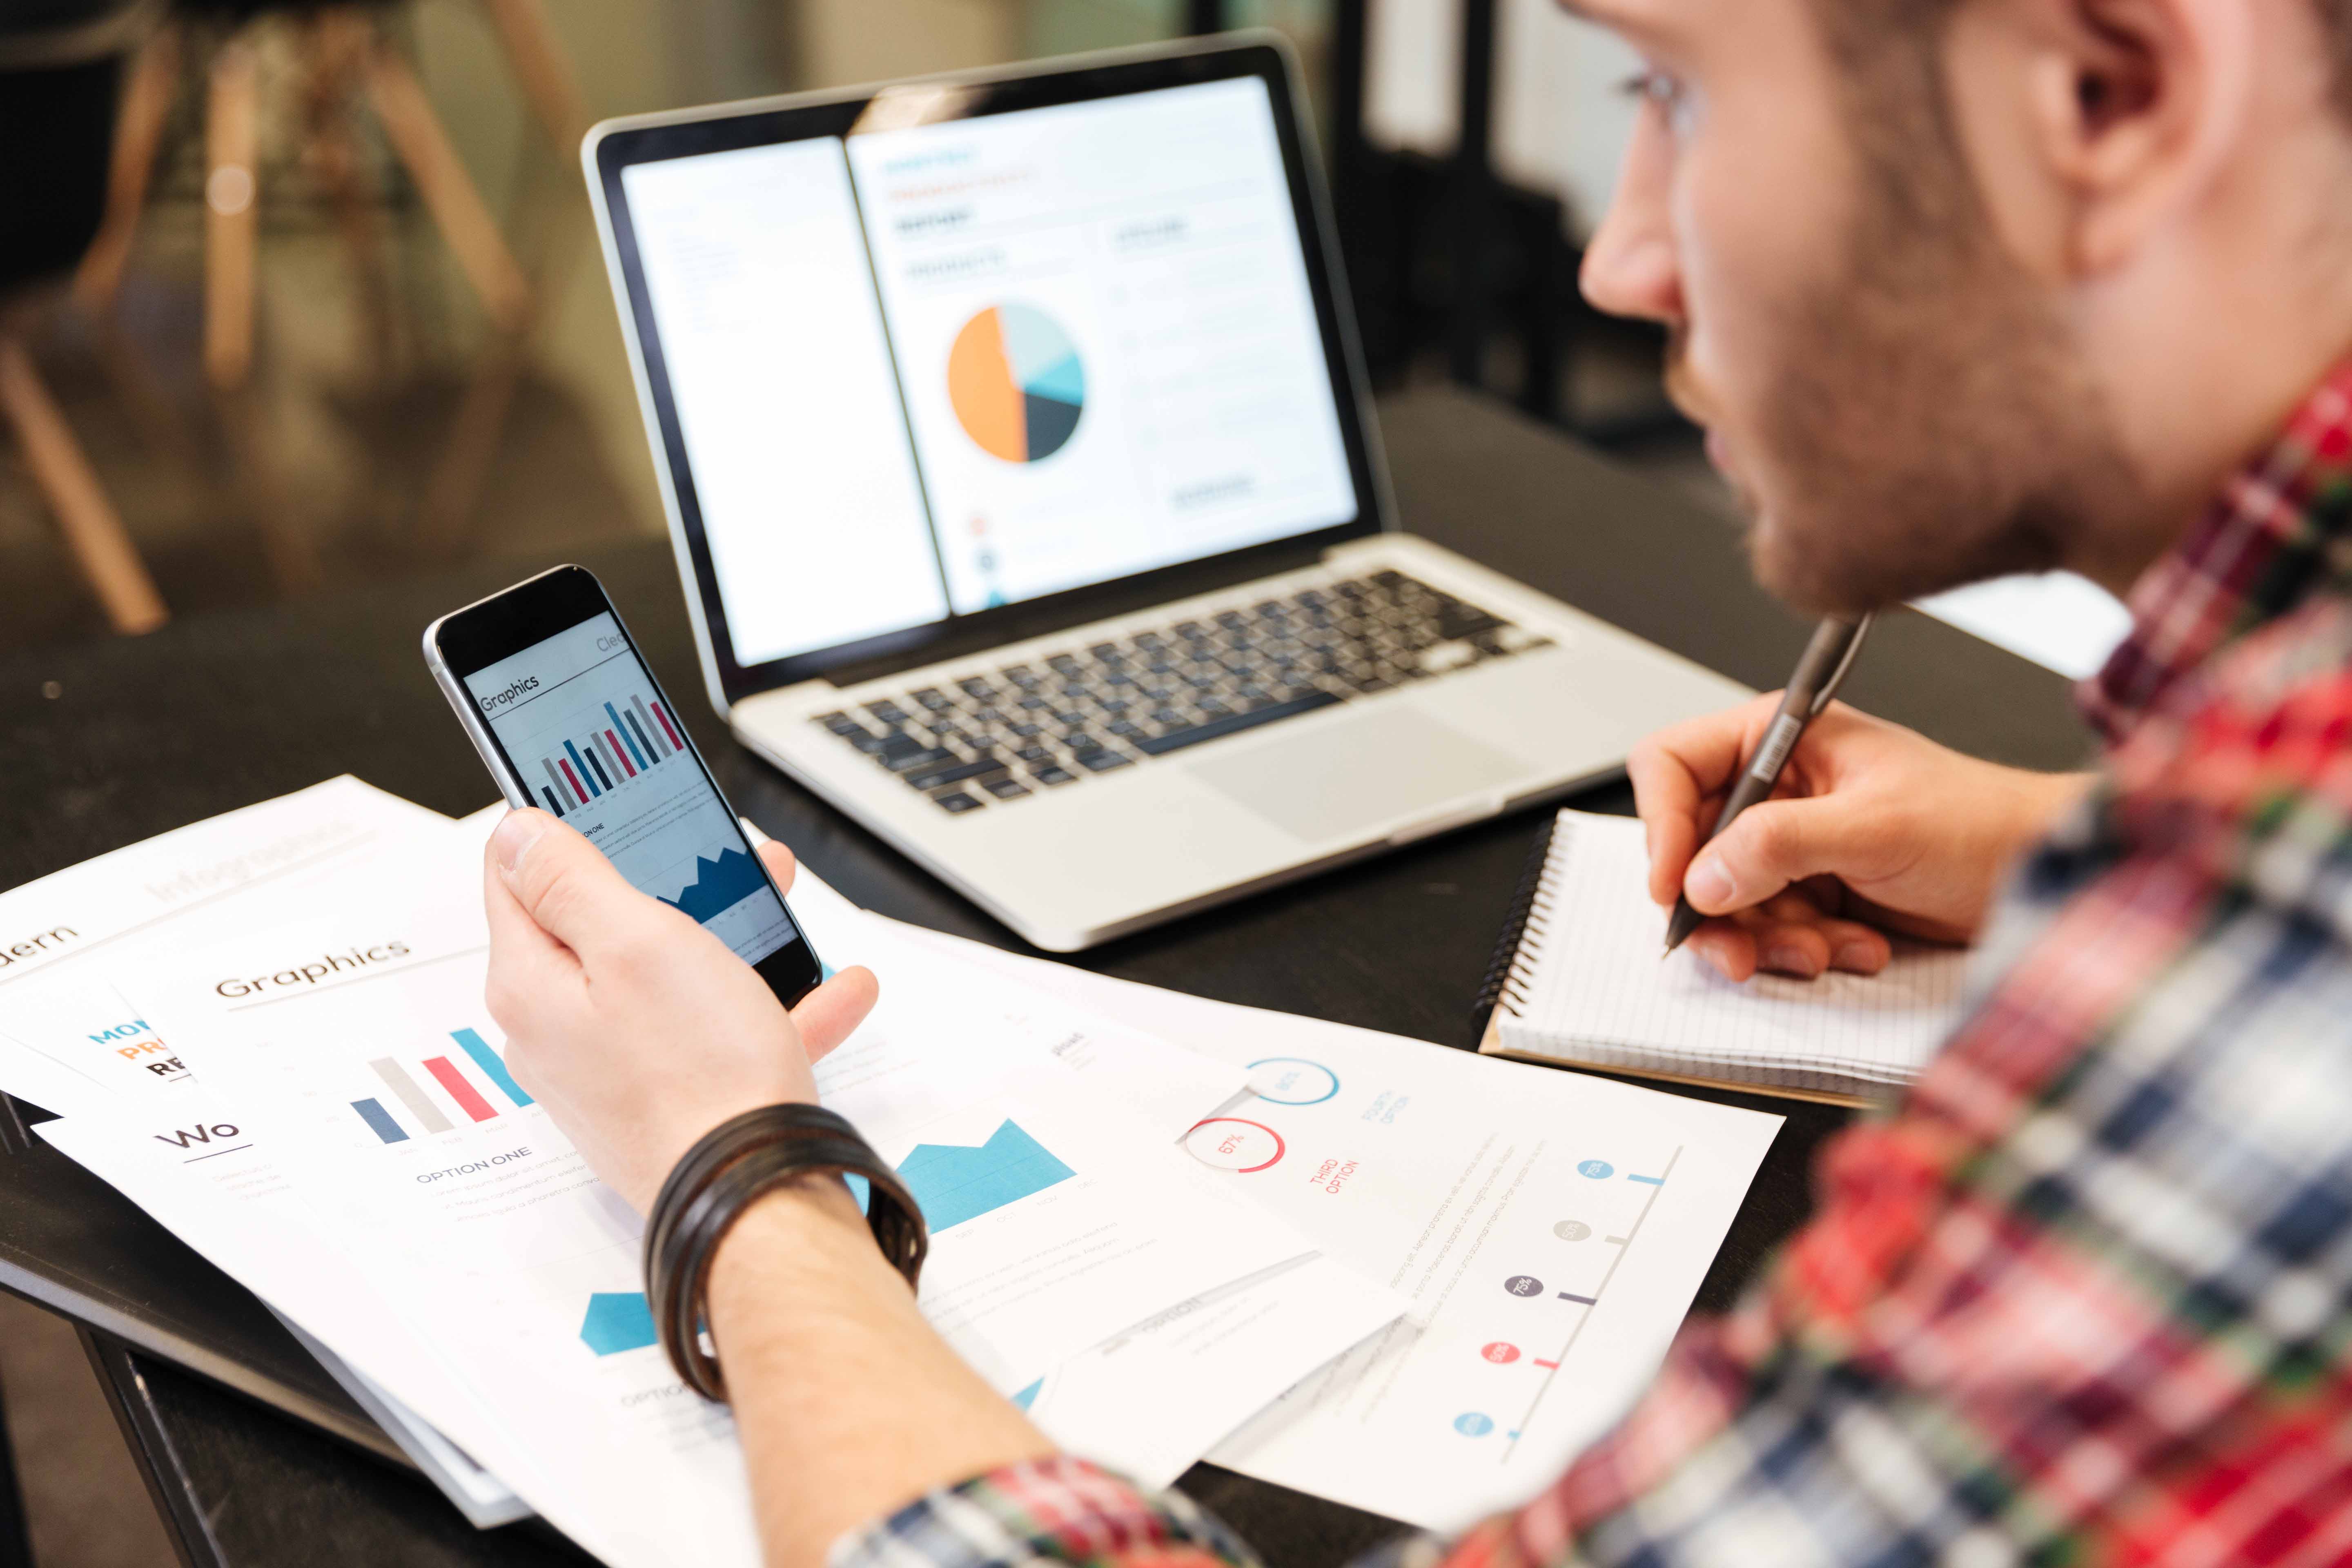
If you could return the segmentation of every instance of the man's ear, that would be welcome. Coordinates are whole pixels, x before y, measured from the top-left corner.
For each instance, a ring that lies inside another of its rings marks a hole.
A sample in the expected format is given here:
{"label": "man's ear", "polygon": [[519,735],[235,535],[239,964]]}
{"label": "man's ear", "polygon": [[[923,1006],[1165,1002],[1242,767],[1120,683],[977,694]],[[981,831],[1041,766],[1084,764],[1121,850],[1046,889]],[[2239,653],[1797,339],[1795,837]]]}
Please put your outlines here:
{"label": "man's ear", "polygon": [[2253,84],[2255,7],[2242,0],[2021,0],[2032,30],[2026,101],[2031,137],[2061,195],[2067,265],[2084,274],[2096,274],[2116,267],[2169,217],[2195,201],[2224,164],[2244,124]]}

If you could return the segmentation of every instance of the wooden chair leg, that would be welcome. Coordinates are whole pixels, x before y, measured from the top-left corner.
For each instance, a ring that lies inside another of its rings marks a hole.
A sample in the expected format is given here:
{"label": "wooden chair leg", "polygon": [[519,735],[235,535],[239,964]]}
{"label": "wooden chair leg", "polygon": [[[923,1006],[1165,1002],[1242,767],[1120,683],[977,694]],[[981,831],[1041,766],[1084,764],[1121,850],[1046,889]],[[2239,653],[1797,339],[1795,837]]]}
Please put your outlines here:
{"label": "wooden chair leg", "polygon": [[559,156],[569,163],[575,160],[590,122],[584,101],[574,74],[555,38],[542,0],[483,0],[517,79]]}
{"label": "wooden chair leg", "polygon": [[257,256],[257,73],[252,48],[233,39],[221,47],[211,66],[206,138],[207,155],[205,361],[208,377],[216,387],[233,388],[246,382],[252,364]]}
{"label": "wooden chair leg", "polygon": [[308,157],[329,194],[331,205],[358,283],[369,354],[379,375],[390,369],[395,353],[396,321],[385,254],[386,241],[375,205],[362,187],[359,157],[351,129],[349,101],[370,37],[366,20],[342,9],[327,9],[312,18],[308,42],[310,69],[305,105],[310,135]]}
{"label": "wooden chair leg", "polygon": [[522,329],[531,313],[531,289],[412,70],[393,48],[380,41],[368,53],[363,69],[371,100],[394,153],[408,170],[435,220],[496,326],[509,332]]}
{"label": "wooden chair leg", "polygon": [[139,53],[126,82],[119,111],[104,216],[100,230],[76,273],[73,294],[79,304],[96,312],[110,308],[119,292],[121,277],[133,247],[152,169],[178,77],[181,51],[178,28],[166,26]]}
{"label": "wooden chair leg", "polygon": [[168,610],[72,431],[40,380],[25,345],[14,337],[0,337],[0,410],[15,429],[34,478],[57,515],[67,546],[118,633],[133,635],[155,629],[168,620]]}

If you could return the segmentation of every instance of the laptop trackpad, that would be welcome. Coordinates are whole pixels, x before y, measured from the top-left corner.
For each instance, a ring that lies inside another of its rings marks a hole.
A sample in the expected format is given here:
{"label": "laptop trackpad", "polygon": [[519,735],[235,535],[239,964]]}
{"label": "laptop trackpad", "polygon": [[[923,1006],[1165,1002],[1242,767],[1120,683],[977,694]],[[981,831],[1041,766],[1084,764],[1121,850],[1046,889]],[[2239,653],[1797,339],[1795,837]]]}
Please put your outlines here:
{"label": "laptop trackpad", "polygon": [[1365,713],[1223,756],[1205,756],[1189,766],[1193,775],[1300,840],[1312,842],[1348,835],[1483,792],[1503,792],[1528,778],[1531,766],[1412,709],[1391,704],[1385,710]]}

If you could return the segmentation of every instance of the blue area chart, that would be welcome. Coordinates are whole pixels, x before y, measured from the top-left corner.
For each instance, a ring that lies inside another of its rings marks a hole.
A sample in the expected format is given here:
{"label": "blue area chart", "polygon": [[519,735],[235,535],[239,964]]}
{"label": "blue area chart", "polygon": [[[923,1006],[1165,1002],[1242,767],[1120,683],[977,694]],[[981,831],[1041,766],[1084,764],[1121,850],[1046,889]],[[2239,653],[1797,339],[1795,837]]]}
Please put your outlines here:
{"label": "blue area chart", "polygon": [[646,1296],[641,1292],[600,1292],[592,1294],[580,1331],[580,1339],[599,1358],[656,1345],[658,1340]]}
{"label": "blue area chart", "polygon": [[661,900],[699,922],[706,922],[767,886],[762,872],[751,855],[731,848],[723,848],[717,858],[697,857],[698,878],[676,897]]}
{"label": "blue area chart", "polygon": [[982,1146],[919,1143],[896,1169],[918,1204],[931,1232],[938,1233],[999,1209],[1072,1178],[1076,1173],[1035,1141],[1015,1122],[1006,1119]]}

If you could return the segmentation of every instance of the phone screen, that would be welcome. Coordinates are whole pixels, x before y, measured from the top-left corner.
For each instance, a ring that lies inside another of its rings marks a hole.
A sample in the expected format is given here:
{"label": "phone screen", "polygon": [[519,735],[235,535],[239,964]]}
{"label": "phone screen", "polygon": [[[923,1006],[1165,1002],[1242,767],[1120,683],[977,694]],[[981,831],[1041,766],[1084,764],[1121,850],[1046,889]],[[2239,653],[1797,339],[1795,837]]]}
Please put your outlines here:
{"label": "phone screen", "polygon": [[595,843],[632,885],[693,917],[745,960],[757,965],[802,937],[616,617],[604,611],[458,679],[515,770],[537,802]]}

